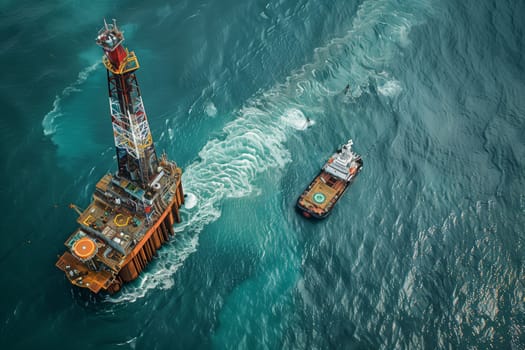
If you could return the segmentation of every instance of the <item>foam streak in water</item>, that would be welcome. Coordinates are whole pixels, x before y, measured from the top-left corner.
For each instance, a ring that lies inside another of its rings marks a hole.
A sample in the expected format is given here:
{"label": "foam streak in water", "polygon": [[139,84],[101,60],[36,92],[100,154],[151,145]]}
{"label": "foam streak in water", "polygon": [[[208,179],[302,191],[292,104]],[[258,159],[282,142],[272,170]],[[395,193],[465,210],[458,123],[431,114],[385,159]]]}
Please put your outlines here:
{"label": "foam streak in water", "polygon": [[[285,145],[290,133],[299,130],[305,130],[314,123],[304,114],[323,112],[319,106],[322,99],[336,95],[349,81],[359,85],[367,84],[371,77],[385,78],[384,67],[387,61],[395,56],[394,51],[398,49],[399,36],[392,35],[376,36],[376,25],[383,22],[386,15],[393,23],[402,22],[404,30],[408,30],[410,21],[397,14],[386,14],[376,9],[382,2],[363,2],[353,24],[353,29],[341,38],[333,39],[327,46],[316,49],[313,62],[306,65],[287,78],[285,83],[276,86],[251,98],[238,113],[238,117],[223,128],[223,137],[210,140],[199,153],[200,160],[188,166],[183,176],[183,184],[186,192],[191,193],[198,199],[194,208],[181,210],[184,218],[183,223],[176,226],[177,237],[167,249],[161,249],[153,271],[143,273],[139,285],[127,285],[118,298],[107,299],[112,302],[133,301],[143,296],[151,289],[172,287],[174,274],[188,255],[195,251],[198,243],[198,234],[208,224],[221,217],[221,202],[227,198],[240,198],[258,192],[253,183],[259,174],[272,169],[281,169],[292,159]],[[386,96],[399,93],[400,86],[392,83],[384,88]],[[374,68],[377,60],[381,69]],[[375,40],[373,46],[370,37]]]}
{"label": "foam streak in water", "polygon": [[[107,299],[113,302],[132,301],[145,295],[148,290],[155,288],[167,289],[173,287],[173,275],[187,256],[195,251],[198,241],[198,234],[208,224],[218,219],[221,215],[220,203],[226,198],[237,198],[246,196],[257,191],[252,184],[258,174],[272,168],[276,169],[283,168],[290,159],[289,153],[285,147],[286,131],[281,127],[279,118],[256,107],[245,107],[239,113],[239,117],[224,128],[226,136],[222,139],[211,139],[199,153],[200,161],[191,164],[182,176],[185,190],[197,198],[198,202],[191,210],[182,209],[183,215],[188,218],[180,225],[176,226],[177,238],[172,244],[174,249],[164,249],[159,252],[159,259],[155,271],[144,273],[138,286],[127,287],[117,299]],[[183,231],[189,234],[181,234]]]}
{"label": "foam streak in water", "polygon": [[56,95],[55,99],[53,103],[53,109],[46,114],[43,119],[42,123],[44,135],[48,136],[54,134],[56,130],[55,120],[62,115],[61,108],[61,103],[62,99],[70,95],[75,92],[79,92],[80,90],[78,87],[84,83],[92,72],[99,66],[100,62],[97,62],[85,68],[79,73],[75,82],[68,86],[62,91],[60,95]]}

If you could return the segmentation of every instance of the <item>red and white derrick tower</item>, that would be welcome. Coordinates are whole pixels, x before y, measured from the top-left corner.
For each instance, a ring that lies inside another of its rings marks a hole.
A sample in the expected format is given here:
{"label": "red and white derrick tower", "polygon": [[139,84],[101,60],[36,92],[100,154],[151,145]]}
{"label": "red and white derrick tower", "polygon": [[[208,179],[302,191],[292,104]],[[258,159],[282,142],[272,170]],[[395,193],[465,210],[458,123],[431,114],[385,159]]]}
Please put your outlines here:
{"label": "red and white derrick tower", "polygon": [[110,109],[118,166],[118,176],[122,177],[139,184],[142,188],[146,188],[156,174],[156,170],[159,164],[154,145],[135,72],[140,67],[134,52],[130,52],[121,45],[124,40],[123,34],[118,28],[114,19],[112,24],[105,23],[104,27],[99,31],[96,41],[99,46],[103,48],[105,54],[103,62],[107,70]]}
{"label": "red and white derrick tower", "polygon": [[118,164],[118,175],[106,174],[97,182],[90,205],[83,212],[73,205],[79,215],[77,219],[79,226],[65,242],[67,249],[55,264],[73,285],[90,290],[95,293],[102,291],[113,293],[119,291],[123,283],[136,279],[155,255],[158,249],[175,234],[174,225],[181,221],[179,210],[184,201],[184,196],[181,179],[183,170],[164,155],[157,157],[135,73],[139,66],[136,56],[121,45],[124,39],[114,20],[112,24],[104,23],[104,27],[99,31],[96,41],[104,50],[103,62],[107,70],[110,109]]}

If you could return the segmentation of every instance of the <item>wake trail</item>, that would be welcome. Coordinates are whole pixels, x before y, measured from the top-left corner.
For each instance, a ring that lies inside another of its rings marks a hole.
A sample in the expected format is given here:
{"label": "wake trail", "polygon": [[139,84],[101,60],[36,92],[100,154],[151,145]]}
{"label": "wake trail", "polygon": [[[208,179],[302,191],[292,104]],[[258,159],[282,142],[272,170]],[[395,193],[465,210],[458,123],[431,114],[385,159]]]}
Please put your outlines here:
{"label": "wake trail", "polygon": [[53,135],[56,131],[56,120],[63,115],[62,112],[62,108],[61,104],[63,99],[69,96],[74,93],[82,91],[79,88],[88,78],[93,71],[95,71],[101,62],[99,61],[85,68],[81,71],[79,73],[76,80],[71,84],[64,88],[60,94],[55,96],[53,103],[53,107],[44,117],[42,121],[43,132],[45,136],[49,136]]}
{"label": "wake trail", "polygon": [[[287,140],[294,132],[306,130],[316,122],[310,115],[322,115],[322,100],[340,94],[349,81],[358,87],[351,92],[356,96],[363,92],[359,87],[368,84],[370,77],[380,79],[385,95],[390,96],[400,93],[401,86],[385,69],[385,63],[395,58],[401,44],[405,43],[407,34],[414,20],[412,15],[386,9],[391,1],[380,1],[365,1],[358,10],[350,31],[343,37],[331,40],[326,46],[316,49],[313,62],[306,64],[286,78],[285,82],[277,85],[250,98],[240,110],[234,113],[238,116],[223,128],[221,137],[209,140],[199,153],[199,159],[186,168],[182,179],[185,192],[194,196],[192,209],[181,208],[183,222],[175,226],[176,235],[174,240],[158,252],[159,256],[148,270],[143,272],[136,283],[126,285],[117,297],[107,297],[108,303],[133,302],[143,297],[152,289],[168,289],[173,287],[175,274],[187,257],[197,249],[199,233],[209,224],[221,218],[221,203],[227,198],[241,198],[258,192],[253,183],[259,175],[270,170],[283,169],[292,158],[286,146]],[[378,26],[386,34],[377,36]],[[391,25],[385,25],[387,19]]]}

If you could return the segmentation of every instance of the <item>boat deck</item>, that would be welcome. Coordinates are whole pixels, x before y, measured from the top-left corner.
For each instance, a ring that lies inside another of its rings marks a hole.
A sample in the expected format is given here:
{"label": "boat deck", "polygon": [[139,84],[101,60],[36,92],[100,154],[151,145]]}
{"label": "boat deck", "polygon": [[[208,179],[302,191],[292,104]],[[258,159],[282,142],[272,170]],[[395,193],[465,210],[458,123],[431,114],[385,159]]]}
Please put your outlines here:
{"label": "boat deck", "polygon": [[112,281],[112,274],[108,271],[91,271],[86,265],[82,263],[69,252],[65,252],[59,259],[55,265],[62,270],[68,275],[68,279],[75,285],[88,288],[97,294],[102,288],[106,289]]}
{"label": "boat deck", "polygon": [[346,183],[344,180],[338,179],[323,171],[319,174],[305,191],[300,199],[300,204],[304,207],[312,210],[320,214],[329,210],[338,199],[344,191],[346,187]]}
{"label": "boat deck", "polygon": [[[96,190],[88,207],[83,211],[77,208],[79,226],[64,243],[68,250],[56,261],[56,266],[63,271],[72,284],[83,288],[87,288],[96,293],[102,290],[112,293],[120,289],[122,283],[134,280],[153,258],[160,247],[174,234],[173,224],[180,221],[179,207],[185,202],[180,179],[183,171],[173,163],[163,159],[160,164],[160,169],[148,188],[144,189],[127,180],[106,173],[96,185]],[[150,202],[145,202],[145,196]],[[147,203],[139,206],[140,202]]]}
{"label": "boat deck", "polygon": [[82,226],[91,228],[97,232],[108,241],[112,241],[122,249],[122,253],[128,253],[133,240],[139,240],[144,234],[147,228],[145,224],[145,217],[129,211],[125,208],[121,207],[111,207],[96,198],[79,217],[78,221]]}

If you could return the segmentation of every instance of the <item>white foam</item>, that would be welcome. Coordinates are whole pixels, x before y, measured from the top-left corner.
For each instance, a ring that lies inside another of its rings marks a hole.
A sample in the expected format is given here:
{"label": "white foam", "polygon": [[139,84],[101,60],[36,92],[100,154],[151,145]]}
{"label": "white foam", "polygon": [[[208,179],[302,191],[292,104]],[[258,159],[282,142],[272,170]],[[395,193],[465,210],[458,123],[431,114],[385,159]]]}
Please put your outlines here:
{"label": "white foam", "polygon": [[410,30],[410,26],[408,25],[401,25],[398,30],[399,42],[402,47],[408,47],[412,43],[409,37]]}
{"label": "white foam", "polygon": [[148,267],[155,271],[145,271],[139,277],[137,282],[131,285],[126,285],[124,289],[115,297],[110,296],[106,296],[105,300],[112,303],[133,302],[145,296],[151,289],[162,289],[164,290],[172,288],[174,284],[173,276],[176,271],[181,267],[183,262],[189,255],[195,251],[198,244],[198,236],[180,235],[177,239],[173,241],[166,247],[158,251],[158,258],[154,260],[153,265]]}
{"label": "white foam", "polygon": [[213,117],[215,117],[217,114],[217,109],[213,102],[211,102],[211,101],[207,103],[205,107],[205,112],[208,116]]}
{"label": "white foam", "polygon": [[61,100],[60,96],[56,95],[54,100],[53,103],[53,109],[46,114],[42,122],[43,129],[44,135],[48,136],[49,135],[53,134],[56,130],[56,128],[54,124],[55,119],[61,116],[62,115],[61,111],[61,107],[60,104]]}
{"label": "white foam", "polygon": [[383,96],[392,97],[399,95],[402,90],[402,88],[400,82],[396,80],[388,80],[390,81],[386,81],[383,85],[377,87],[378,92]]}
{"label": "white foam", "polygon": [[284,124],[289,126],[297,130],[304,130],[311,126],[315,125],[315,122],[306,117],[301,110],[295,108],[291,108],[286,110],[284,114],[281,116],[281,120]]}
{"label": "white foam", "polygon": [[198,200],[196,196],[192,193],[187,193],[186,195],[184,207],[187,209],[191,209],[195,207],[197,203]]}
{"label": "white foam", "polygon": [[96,62],[80,71],[75,82],[63,89],[60,95],[55,96],[53,103],[53,109],[46,114],[43,119],[42,123],[44,135],[48,136],[54,134],[56,131],[56,126],[55,122],[58,117],[62,116],[61,107],[61,103],[62,99],[72,94],[72,93],[82,91],[78,88],[86,81],[90,74],[92,72],[99,66],[100,62]]}

